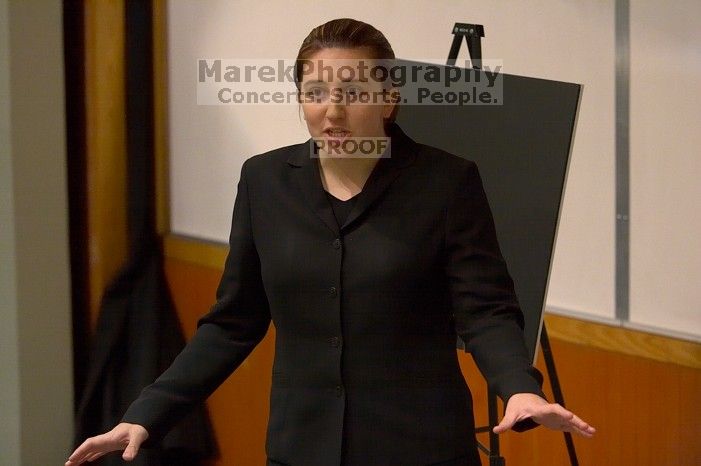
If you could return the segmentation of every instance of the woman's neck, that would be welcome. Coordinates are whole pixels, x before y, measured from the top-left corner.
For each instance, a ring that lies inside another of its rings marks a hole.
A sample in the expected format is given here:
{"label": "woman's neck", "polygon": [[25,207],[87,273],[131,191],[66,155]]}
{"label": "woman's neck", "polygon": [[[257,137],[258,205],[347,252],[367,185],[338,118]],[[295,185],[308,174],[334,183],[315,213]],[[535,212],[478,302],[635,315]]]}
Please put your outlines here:
{"label": "woman's neck", "polygon": [[336,197],[343,200],[351,198],[361,191],[379,159],[380,158],[341,158],[319,157],[319,166],[322,182],[324,189]]}
{"label": "woman's neck", "polygon": [[[356,157],[351,156],[341,157],[319,156],[319,168],[324,189],[336,197],[343,200],[349,199],[362,191],[369,177],[380,158],[376,156],[361,155]],[[385,128],[379,130],[383,137],[388,137]]]}

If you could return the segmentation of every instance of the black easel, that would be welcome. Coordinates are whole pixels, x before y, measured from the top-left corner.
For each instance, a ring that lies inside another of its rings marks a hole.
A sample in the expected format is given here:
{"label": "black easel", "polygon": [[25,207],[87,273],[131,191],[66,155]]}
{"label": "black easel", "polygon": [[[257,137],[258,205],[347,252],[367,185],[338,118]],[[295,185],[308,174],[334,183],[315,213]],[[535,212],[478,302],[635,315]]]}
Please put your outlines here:
{"label": "black easel", "polygon": [[484,30],[483,25],[462,23],[455,23],[452,32],[454,36],[446,65],[454,66],[464,37],[467,43],[469,53],[474,69],[480,69],[482,56],[481,49],[481,37],[484,37]]}
{"label": "black easel", "polygon": [[[455,23],[452,32],[454,36],[447,62],[447,66],[454,66],[464,37],[466,41],[473,69],[481,69],[482,56],[481,49],[481,39],[484,35],[484,26],[477,24]],[[489,466],[505,466],[505,458],[500,456],[499,443],[499,437],[492,430],[498,423],[497,396],[492,390],[488,390],[488,426],[475,428],[477,433],[489,432],[489,449],[479,442],[477,447],[489,457]],[[540,342],[555,401],[565,408],[565,404],[546,329],[543,322],[541,333]],[[571,466],[579,466],[571,433],[563,432]],[[458,348],[465,349],[464,343],[458,338]]]}

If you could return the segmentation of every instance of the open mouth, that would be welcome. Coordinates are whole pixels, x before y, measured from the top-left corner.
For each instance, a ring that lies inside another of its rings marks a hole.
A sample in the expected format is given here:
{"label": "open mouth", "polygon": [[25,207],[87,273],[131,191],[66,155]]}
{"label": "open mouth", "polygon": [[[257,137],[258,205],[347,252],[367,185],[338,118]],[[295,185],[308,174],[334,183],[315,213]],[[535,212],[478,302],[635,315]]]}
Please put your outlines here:
{"label": "open mouth", "polygon": [[342,129],[332,129],[324,131],[324,134],[328,137],[334,139],[343,139],[347,137],[351,134],[350,132]]}

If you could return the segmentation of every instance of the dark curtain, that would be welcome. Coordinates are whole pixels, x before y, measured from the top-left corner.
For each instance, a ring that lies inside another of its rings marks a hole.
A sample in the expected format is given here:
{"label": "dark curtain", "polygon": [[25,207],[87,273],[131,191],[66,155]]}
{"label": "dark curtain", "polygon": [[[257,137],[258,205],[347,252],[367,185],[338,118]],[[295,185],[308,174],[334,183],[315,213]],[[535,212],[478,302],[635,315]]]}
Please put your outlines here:
{"label": "dark curtain", "polygon": [[[89,366],[78,407],[76,429],[76,445],[88,437],[108,431],[116,425],[131,402],[137,398],[142,388],[151,383],[171,362],[184,346],[185,342],[164,274],[162,245],[155,226],[153,126],[152,17],[151,1],[125,1],[127,126],[129,255],[127,264],[105,291],[102,299],[96,332],[89,357]],[[201,405],[175,426],[156,448],[142,449],[132,465],[196,465],[201,460],[216,455],[216,445],[205,407]],[[105,457],[98,463],[104,465],[122,464],[121,455],[115,453]]]}

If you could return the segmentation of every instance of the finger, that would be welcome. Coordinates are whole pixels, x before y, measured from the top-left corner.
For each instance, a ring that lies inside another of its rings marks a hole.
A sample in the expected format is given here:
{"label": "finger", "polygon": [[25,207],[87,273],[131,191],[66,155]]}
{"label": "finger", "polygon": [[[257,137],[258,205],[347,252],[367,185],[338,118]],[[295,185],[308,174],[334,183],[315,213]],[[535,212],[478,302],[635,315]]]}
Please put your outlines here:
{"label": "finger", "polygon": [[559,404],[556,403],[549,406],[553,407],[552,408],[552,412],[560,417],[564,420],[569,421],[575,417],[574,413],[573,413],[565,408]]}
{"label": "finger", "polygon": [[583,436],[589,438],[591,438],[595,432],[594,428],[577,416],[570,412],[571,416],[567,415],[560,419],[556,428],[563,431],[575,433]]}
{"label": "finger", "polygon": [[591,438],[593,436],[593,432],[589,432],[588,430],[582,430],[571,425],[565,427],[561,430],[568,432],[574,433],[587,438]]}
{"label": "finger", "polygon": [[86,445],[88,441],[86,439],[79,447],[75,449],[73,453],[69,456],[68,461],[70,463],[79,464],[79,460],[84,457],[88,449],[87,445]]}
{"label": "finger", "polygon": [[578,434],[586,438],[592,438],[594,434],[595,433],[587,430],[581,430],[577,429],[576,432]]}
{"label": "finger", "polygon": [[96,453],[107,453],[119,449],[115,445],[116,441],[112,438],[111,433],[107,433],[86,439],[69,458],[68,466],[78,465],[87,461],[90,456]]}
{"label": "finger", "polygon": [[141,441],[134,438],[132,438],[127,446],[124,451],[122,458],[126,461],[131,461],[135,458],[138,453]]}
{"label": "finger", "polygon": [[563,426],[567,426],[572,428],[572,431],[585,436],[591,436],[595,431],[595,429],[576,415],[566,410],[561,413],[561,421]]}
{"label": "finger", "polygon": [[67,465],[68,466],[78,465],[85,461],[86,457],[93,453],[93,449],[95,445],[94,438],[89,438],[82,443],[71,455],[68,460]]}
{"label": "finger", "polygon": [[516,416],[511,414],[504,416],[500,423],[493,428],[493,432],[497,434],[503,433],[508,430],[513,426],[516,421]]}
{"label": "finger", "polygon": [[595,434],[596,430],[596,429],[591,426],[587,424],[586,425],[585,427],[573,426],[573,430],[578,434],[585,437],[590,438]]}
{"label": "finger", "polygon": [[81,463],[89,463],[90,461],[94,461],[98,458],[106,453],[107,452],[101,451],[93,451],[87,454],[86,454],[84,458],[82,459]]}
{"label": "finger", "polygon": [[550,424],[553,428],[561,430],[568,426],[573,425],[572,421],[574,417],[573,413],[567,410],[558,404],[552,404],[544,408],[544,413],[542,413],[545,417],[551,419],[545,423]]}
{"label": "finger", "polygon": [[582,430],[582,431],[594,433],[592,432],[596,430],[590,425],[584,421],[580,418],[578,416],[574,415],[570,422],[578,429]]}
{"label": "finger", "polygon": [[85,461],[87,462],[91,462],[95,461],[105,455],[108,452],[96,452],[87,457]]}

